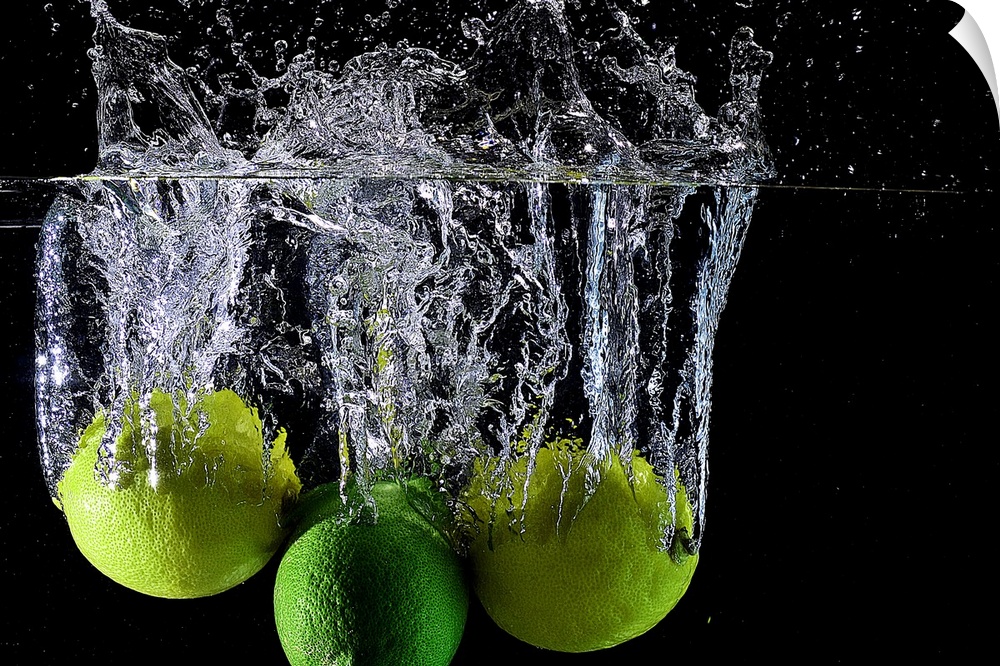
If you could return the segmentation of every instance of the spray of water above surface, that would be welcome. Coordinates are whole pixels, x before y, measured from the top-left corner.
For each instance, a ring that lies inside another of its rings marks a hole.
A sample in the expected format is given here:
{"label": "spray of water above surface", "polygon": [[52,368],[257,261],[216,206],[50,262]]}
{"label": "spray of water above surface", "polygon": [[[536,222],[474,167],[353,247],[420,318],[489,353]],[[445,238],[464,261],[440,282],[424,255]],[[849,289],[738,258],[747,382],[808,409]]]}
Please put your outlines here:
{"label": "spray of water above surface", "polygon": [[[56,200],[43,227],[39,261],[38,406],[42,455],[51,488],[68,464],[80,431],[101,410],[120,415],[132,395],[229,387],[260,408],[268,441],[284,427],[307,486],[347,477],[430,475],[453,493],[462,486],[476,456],[498,456],[504,466],[557,438],[580,439],[596,461],[637,450],[653,464],[673,498],[680,480],[695,510],[694,549],[704,525],[712,351],[715,331],[753,209],[755,184],[769,175],[769,157],[759,135],[758,88],[771,55],[756,45],[748,28],[734,35],[729,53],[731,98],[711,117],[695,101],[695,78],[676,65],[675,42],[650,43],[615,1],[584,8],[557,0],[524,0],[461,22],[471,47],[465,58],[412,41],[378,45],[334,65],[311,36],[301,54],[276,46],[277,73],[264,76],[233,16],[217,19],[231,42],[232,69],[220,74],[174,64],[163,36],[122,25],[102,0],[94,0],[95,44],[91,53],[99,98],[100,164]],[[112,418],[105,438],[110,447],[122,426]]]}
{"label": "spray of water above surface", "polygon": [[286,40],[275,42],[276,72],[258,73],[264,66],[235,35],[231,40],[230,72],[213,56],[209,66],[182,68],[168,56],[166,37],[125,26],[112,16],[104,0],[92,1],[96,41],[91,53],[99,97],[100,160],[97,175],[277,175],[307,171],[317,176],[436,175],[455,178],[517,180],[605,180],[616,182],[752,184],[770,176],[768,152],[760,137],[757,99],[762,75],[772,56],[753,42],[753,31],[744,27],[733,36],[729,50],[729,97],[713,118],[695,101],[695,78],[676,65],[676,42],[659,38],[650,46],[616,2],[600,2],[583,9],[555,0],[504,2],[504,11],[461,21],[466,39],[476,45],[460,62],[404,39],[349,56],[342,65],[323,60],[315,35],[306,38],[304,51],[291,56]]}

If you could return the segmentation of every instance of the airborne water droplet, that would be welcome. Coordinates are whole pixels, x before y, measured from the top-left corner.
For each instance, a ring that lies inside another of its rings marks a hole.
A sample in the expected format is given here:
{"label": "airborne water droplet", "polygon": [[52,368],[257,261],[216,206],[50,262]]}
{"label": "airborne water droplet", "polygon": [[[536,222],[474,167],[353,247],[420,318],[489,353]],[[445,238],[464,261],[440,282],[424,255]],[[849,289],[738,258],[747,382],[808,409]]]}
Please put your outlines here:
{"label": "airborne water droplet", "polygon": [[481,45],[485,43],[489,30],[485,23],[480,18],[466,18],[461,21],[461,26],[464,36],[468,39],[474,40]]}

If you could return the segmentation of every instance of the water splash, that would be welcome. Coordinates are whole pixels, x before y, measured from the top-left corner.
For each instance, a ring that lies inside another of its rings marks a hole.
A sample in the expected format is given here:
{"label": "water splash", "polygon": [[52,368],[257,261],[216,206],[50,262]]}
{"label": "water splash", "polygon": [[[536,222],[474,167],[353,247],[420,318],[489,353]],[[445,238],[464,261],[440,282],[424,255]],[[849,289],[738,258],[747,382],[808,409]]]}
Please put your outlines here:
{"label": "water splash", "polygon": [[[267,442],[284,427],[305,483],[422,474],[457,493],[477,455],[499,456],[499,473],[554,438],[582,438],[594,460],[639,451],[650,460],[672,497],[683,482],[697,518],[686,547],[697,549],[704,525],[712,350],[716,328],[751,215],[755,191],[726,183],[752,183],[769,176],[769,154],[760,137],[757,95],[770,55],[755,44],[749,28],[738,31],[730,48],[732,98],[711,118],[695,100],[695,78],[677,67],[674,42],[647,43],[615,2],[598,3],[588,14],[557,0],[516,1],[500,16],[469,17],[461,28],[476,49],[463,60],[405,42],[380,46],[334,65],[311,34],[302,54],[281,43],[274,76],[258,74],[247,35],[233,12],[213,17],[231,43],[235,67],[208,82],[205,72],[181,68],[170,59],[165,38],[117,22],[102,0],[94,0],[95,45],[91,53],[99,93],[100,165],[72,194],[58,197],[45,223],[39,253],[37,400],[43,462],[51,490],[68,464],[81,430],[100,409],[112,415],[105,444],[111,450],[126,400],[160,391],[231,388],[261,410]],[[671,521],[664,525],[664,547],[675,537]],[[393,20],[391,13],[371,29],[381,30]]]}
{"label": "water splash", "polygon": [[[559,180],[584,178],[614,182],[755,182],[770,175],[768,153],[760,135],[757,99],[762,74],[772,56],[754,43],[750,28],[738,30],[730,46],[731,98],[713,119],[695,101],[695,77],[676,66],[675,42],[661,40],[649,45],[615,2],[598,3],[588,14],[574,11],[571,18],[561,0],[513,2],[489,27],[481,17],[465,17],[463,29],[479,47],[462,63],[405,40],[352,56],[339,68],[324,59],[314,34],[305,40],[305,50],[288,58],[291,48],[286,40],[277,40],[276,54],[286,65],[274,77],[258,73],[248,54],[250,32],[230,44],[236,55],[232,70],[214,74],[214,86],[194,68],[183,69],[168,58],[165,37],[121,25],[101,0],[94,0],[95,46],[91,52],[100,95],[101,156],[98,173],[105,175],[277,174],[305,170],[320,176],[435,174],[447,178]],[[241,34],[229,15],[226,33]],[[602,42],[585,39],[590,34],[607,35]]]}

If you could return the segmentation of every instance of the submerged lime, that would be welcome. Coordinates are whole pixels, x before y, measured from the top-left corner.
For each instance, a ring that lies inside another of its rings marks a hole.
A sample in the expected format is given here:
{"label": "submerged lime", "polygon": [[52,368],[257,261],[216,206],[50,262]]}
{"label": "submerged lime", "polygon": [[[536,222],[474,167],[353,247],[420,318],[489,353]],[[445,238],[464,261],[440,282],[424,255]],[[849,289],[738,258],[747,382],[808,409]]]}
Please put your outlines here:
{"label": "submerged lime", "polygon": [[[180,398],[177,413],[171,396],[155,390],[146,410],[133,401],[126,407],[123,428],[110,458],[99,461],[105,473],[98,472],[100,446],[107,427],[107,415],[99,414],[83,434],[72,462],[58,485],[58,501],[64,512],[76,544],[89,561],[107,576],[133,590],[159,597],[188,598],[212,595],[237,585],[261,569],[281,544],[286,532],[279,523],[284,506],[297,496],[300,486],[293,464],[286,451],[283,431],[268,452],[264,449],[261,419],[234,392],[226,390],[205,395],[188,410]],[[144,442],[139,424],[143,416],[152,422]],[[177,423],[176,414],[187,416]]]}
{"label": "submerged lime", "polygon": [[279,566],[274,593],[275,624],[287,657],[293,666],[397,666],[402,665],[447,666],[458,649],[467,615],[468,595],[459,559],[440,532],[413,505],[427,506],[428,492],[423,482],[411,481],[407,490],[393,482],[376,483],[371,492],[377,508],[377,522],[349,516],[336,485],[322,487],[305,501],[309,509]]}
{"label": "submerged lime", "polygon": [[[630,485],[624,467],[618,458],[599,466],[600,480],[592,496],[584,502],[585,456],[561,444],[540,448],[529,478],[527,456],[515,461],[504,479],[495,479],[493,463],[480,464],[464,497],[471,511],[468,519],[478,521],[470,553],[475,591],[490,616],[508,633],[534,646],[568,652],[582,652],[611,647],[644,633],[662,620],[686,592],[699,557],[688,554],[679,544],[668,552],[659,547],[664,525],[673,518],[667,494],[648,462],[635,455],[632,461],[634,484]],[[683,487],[677,493],[676,524],[680,537],[690,533],[693,515]],[[510,496],[499,494],[504,506],[494,511],[489,498],[497,496],[497,483],[509,484]],[[488,524],[492,512],[495,522]]]}

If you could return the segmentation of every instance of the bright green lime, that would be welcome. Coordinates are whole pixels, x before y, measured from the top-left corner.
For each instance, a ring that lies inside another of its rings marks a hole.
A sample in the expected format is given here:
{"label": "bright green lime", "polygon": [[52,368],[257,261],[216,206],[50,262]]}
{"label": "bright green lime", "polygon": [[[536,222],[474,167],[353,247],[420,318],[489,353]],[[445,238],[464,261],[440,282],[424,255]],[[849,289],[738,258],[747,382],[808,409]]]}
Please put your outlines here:
{"label": "bright green lime", "polygon": [[[636,455],[632,461],[634,487],[630,487],[624,468],[617,458],[601,466],[601,479],[593,495],[584,504],[585,456],[562,443],[539,449],[533,474],[527,479],[527,456],[515,461],[503,482],[511,487],[510,505],[503,492],[493,526],[487,525],[492,508],[489,496],[496,496],[495,461],[478,465],[465,497],[472,512],[467,517],[478,524],[470,552],[475,590],[488,613],[500,627],[519,639],[539,647],[566,652],[584,652],[616,646],[647,631],[665,617],[687,590],[699,558],[678,547],[667,553],[657,546],[665,526],[670,520],[670,501],[648,462]],[[693,516],[683,488],[678,493],[677,525],[681,534],[690,534]],[[526,478],[527,499],[521,512]]]}
{"label": "bright green lime", "polygon": [[293,666],[447,666],[457,650],[464,628],[468,605],[468,594],[460,562],[446,539],[414,506],[430,506],[434,503],[423,482],[412,481],[407,490],[393,482],[376,483],[371,492],[377,508],[377,521],[349,517],[336,484],[320,488],[305,500],[303,520],[278,568],[274,597],[276,627],[286,655]]}
{"label": "bright green lime", "polygon": [[101,441],[107,427],[105,414],[99,414],[83,434],[72,462],[58,485],[58,502],[65,514],[76,545],[93,565],[116,582],[137,591],[158,597],[185,598],[209,596],[239,584],[262,568],[282,543],[286,531],[278,524],[284,507],[296,498],[301,487],[281,434],[271,448],[265,466],[261,419],[233,391],[225,390],[205,395],[194,404],[183,426],[175,426],[174,401],[160,390],[152,394],[149,407],[156,426],[155,438],[143,443],[137,429],[142,410],[134,401],[127,406],[123,427],[110,463],[118,472],[102,483],[96,470]]}

